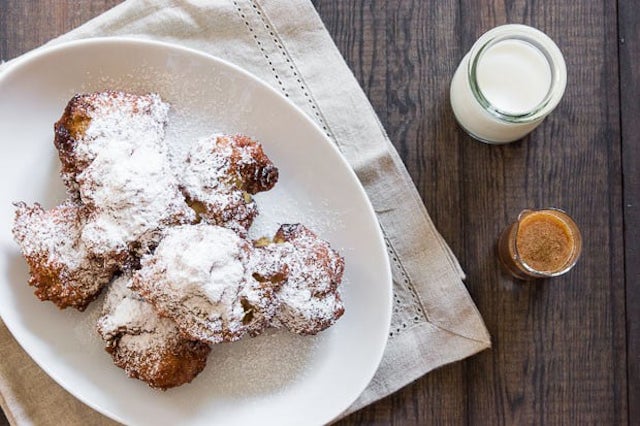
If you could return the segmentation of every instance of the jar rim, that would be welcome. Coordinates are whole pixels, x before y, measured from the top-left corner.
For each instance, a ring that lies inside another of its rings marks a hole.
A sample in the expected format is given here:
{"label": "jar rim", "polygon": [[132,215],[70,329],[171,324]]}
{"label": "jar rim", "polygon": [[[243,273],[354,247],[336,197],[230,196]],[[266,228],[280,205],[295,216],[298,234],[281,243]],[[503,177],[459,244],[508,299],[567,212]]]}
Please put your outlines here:
{"label": "jar rim", "polygon": [[[564,274],[573,268],[579,259],[582,251],[582,236],[579,228],[575,221],[567,212],[562,209],[554,207],[536,209],[525,209],[520,212],[515,223],[514,242],[514,253],[520,265],[530,276],[540,278],[553,278]],[[542,212],[546,212],[553,215],[564,223],[570,230],[573,240],[574,245],[568,262],[560,269],[553,271],[540,271],[527,263],[522,257],[518,249],[517,240],[521,221],[527,216]]]}
{"label": "jar rim", "polygon": [[[472,94],[481,106],[492,115],[500,120],[512,123],[529,123],[542,119],[555,108],[563,96],[567,81],[566,66],[562,53],[554,41],[541,31],[529,26],[518,24],[510,24],[497,27],[483,34],[474,44],[471,50],[467,68],[467,76]],[[516,40],[523,41],[531,45],[542,53],[549,65],[551,72],[551,82],[548,91],[543,99],[528,112],[516,114],[502,110],[491,103],[483,94],[477,79],[477,70],[479,62],[485,52],[491,47],[506,40]]]}

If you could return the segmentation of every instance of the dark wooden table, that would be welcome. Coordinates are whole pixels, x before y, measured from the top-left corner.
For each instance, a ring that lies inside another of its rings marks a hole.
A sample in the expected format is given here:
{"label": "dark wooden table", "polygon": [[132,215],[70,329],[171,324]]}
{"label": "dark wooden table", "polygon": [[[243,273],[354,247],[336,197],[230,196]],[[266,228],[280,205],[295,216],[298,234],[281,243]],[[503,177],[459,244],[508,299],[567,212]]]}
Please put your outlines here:
{"label": "dark wooden table", "polygon": [[[370,99],[408,169],[435,223],[459,258],[468,275],[467,284],[493,338],[493,348],[467,360],[436,370],[395,394],[347,418],[340,424],[640,424],[640,175],[640,11],[634,0],[518,1],[426,0],[315,0],[315,4],[328,29]],[[470,139],[455,124],[448,100],[449,81],[460,59],[482,32],[502,23],[525,23],[544,30],[558,43],[567,61],[569,82],[563,101],[543,125],[523,141],[504,146],[489,146]],[[502,228],[525,207],[559,206],[575,216],[586,240],[578,267],[562,278],[531,284],[516,283],[501,275],[494,252],[494,243]],[[0,0],[0,59],[8,60],[78,25],[120,2],[116,0]]]}

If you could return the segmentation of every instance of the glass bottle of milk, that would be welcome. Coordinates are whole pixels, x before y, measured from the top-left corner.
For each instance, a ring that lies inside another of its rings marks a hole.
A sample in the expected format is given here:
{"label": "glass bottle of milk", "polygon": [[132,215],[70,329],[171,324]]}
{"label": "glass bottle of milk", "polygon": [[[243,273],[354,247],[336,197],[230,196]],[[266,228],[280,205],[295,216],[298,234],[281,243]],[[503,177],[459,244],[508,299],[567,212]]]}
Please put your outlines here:
{"label": "glass bottle of milk", "polygon": [[450,100],[455,117],[463,129],[473,137],[483,142],[494,144],[500,144],[518,140],[533,130],[557,106],[563,95],[567,80],[565,60],[557,45],[543,32],[525,25],[504,25],[495,28],[482,35],[462,60],[453,77],[450,89]]}

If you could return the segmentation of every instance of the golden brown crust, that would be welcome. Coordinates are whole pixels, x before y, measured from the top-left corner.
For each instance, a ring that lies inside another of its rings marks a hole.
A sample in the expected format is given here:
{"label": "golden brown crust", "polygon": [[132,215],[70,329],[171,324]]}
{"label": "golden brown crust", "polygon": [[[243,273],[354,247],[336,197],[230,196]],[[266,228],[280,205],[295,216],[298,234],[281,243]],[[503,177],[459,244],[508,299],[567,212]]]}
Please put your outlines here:
{"label": "golden brown crust", "polygon": [[75,176],[88,164],[80,164],[76,161],[74,153],[78,139],[86,130],[91,120],[88,114],[89,105],[87,102],[88,95],[75,95],[68,103],[62,116],[54,125],[54,144],[58,151],[60,160],[62,164],[61,174],[66,185],[66,175],[70,179],[75,179]]}
{"label": "golden brown crust", "polygon": [[331,248],[328,242],[321,239],[312,231],[300,224],[284,224],[278,230],[273,238],[274,244],[266,246],[262,249],[272,252],[274,259],[287,265],[287,277],[277,293],[279,304],[273,322],[275,327],[284,327],[295,333],[306,335],[313,335],[329,327],[344,314],[344,308],[339,289],[344,274],[344,258]]}
{"label": "golden brown crust", "polygon": [[223,149],[227,146],[231,149],[229,175],[239,189],[250,194],[254,194],[272,189],[277,182],[279,174],[278,170],[264,152],[261,144],[245,135],[234,135],[227,138],[218,138],[217,141],[218,148]]}
{"label": "golden brown crust", "polygon": [[258,214],[257,206],[255,202],[248,194],[241,191],[232,190],[227,192],[217,192],[215,197],[202,197],[201,200],[188,198],[187,196],[186,203],[196,214],[196,222],[203,222],[209,224],[221,226],[232,229],[237,232],[244,234],[250,227]]}
{"label": "golden brown crust", "polygon": [[153,108],[157,108],[158,96],[153,94],[141,95],[119,91],[108,91],[81,94],[77,94],[68,102],[62,115],[54,125],[54,144],[57,149],[62,166],[61,171],[61,176],[65,184],[72,195],[76,195],[77,186],[76,177],[93,161],[93,155],[87,153],[85,148],[79,156],[77,150],[80,143],[91,144],[85,137],[93,119],[108,115],[114,115],[121,112],[130,117],[150,117],[153,113]]}
{"label": "golden brown crust", "polygon": [[165,389],[179,386],[192,381],[205,367],[210,350],[209,346],[201,342],[188,339],[181,334],[172,320],[159,316],[152,306],[137,293],[128,288],[131,279],[129,275],[122,275],[112,283],[105,298],[102,315],[98,320],[97,329],[106,343],[106,351],[111,354],[115,364],[124,370],[130,377],[142,380],[154,388]]}
{"label": "golden brown crust", "polygon": [[118,269],[118,264],[123,260],[120,256],[106,257],[97,257],[89,254],[80,240],[83,213],[81,207],[71,202],[67,202],[46,212],[39,204],[28,206],[24,203],[17,203],[16,217],[12,231],[30,268],[29,285],[36,287],[35,294],[39,299],[52,301],[60,308],[73,307],[81,311],[96,298]]}
{"label": "golden brown crust", "polygon": [[198,141],[192,146],[185,161],[183,173],[180,177],[182,190],[190,205],[197,213],[199,218],[206,223],[226,227],[245,235],[258,213],[257,205],[250,195],[271,189],[278,181],[278,170],[266,155],[260,143],[246,136],[240,135],[215,135]]}
{"label": "golden brown crust", "polygon": [[183,339],[176,342],[156,352],[139,355],[136,361],[136,366],[132,368],[130,357],[113,348],[107,348],[117,366],[126,370],[129,377],[136,378],[148,383],[150,387],[164,390],[191,382],[206,366],[207,358],[211,348],[204,343]]}
{"label": "golden brown crust", "polygon": [[[304,263],[311,269],[315,269],[321,271],[326,277],[329,285],[325,287],[314,288],[313,295],[321,295],[336,291],[338,284],[341,283],[344,271],[344,258],[337,253],[326,241],[322,240],[312,231],[302,224],[283,224],[277,231],[272,240],[277,243],[289,242],[298,250],[304,254]],[[300,273],[304,273],[303,269]]]}

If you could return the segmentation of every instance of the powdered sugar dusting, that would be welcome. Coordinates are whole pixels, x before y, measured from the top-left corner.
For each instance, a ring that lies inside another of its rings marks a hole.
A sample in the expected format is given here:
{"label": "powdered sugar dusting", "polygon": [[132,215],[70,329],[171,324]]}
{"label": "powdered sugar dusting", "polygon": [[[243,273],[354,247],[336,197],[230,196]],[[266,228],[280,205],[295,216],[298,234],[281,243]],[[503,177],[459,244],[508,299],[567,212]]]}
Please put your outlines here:
{"label": "powdered sugar dusting", "polygon": [[119,92],[106,92],[90,95],[90,107],[87,111],[90,121],[85,131],[76,141],[73,153],[77,164],[88,164],[78,175],[66,179],[77,184],[81,200],[92,210],[81,236],[93,254],[101,254],[126,250],[130,244],[152,234],[163,225],[191,221],[194,217],[193,213],[186,205],[179,191],[176,177],[169,160],[167,146],[164,142],[164,128],[169,108],[156,94],[137,96]]}
{"label": "powdered sugar dusting", "polygon": [[311,231],[303,225],[283,225],[274,236],[275,243],[263,247],[267,255],[287,265],[287,277],[277,294],[278,306],[273,325],[285,327],[293,332],[301,334],[315,334],[331,326],[344,312],[339,286],[341,282],[344,269],[344,259],[330,247],[328,243],[320,239]]}
{"label": "powdered sugar dusting", "polygon": [[182,189],[189,199],[201,203],[203,207],[202,214],[210,223],[227,227],[239,232],[244,232],[250,226],[258,212],[256,205],[248,194],[237,186],[235,173],[232,169],[232,158],[234,151],[231,143],[223,144],[216,144],[219,139],[230,139],[223,135],[213,135],[206,138],[200,138],[190,149],[185,159],[179,178]]}
{"label": "powdered sugar dusting", "polygon": [[[226,138],[221,134],[215,134],[208,137],[198,139],[186,157],[184,166],[185,170],[181,173],[180,178],[181,183],[185,189],[195,197],[202,198],[213,195],[231,184],[229,181],[232,177],[230,173],[231,163],[230,159],[233,153],[232,145],[228,144],[217,147],[215,142],[219,138]],[[213,149],[217,150],[220,155],[210,155]]]}
{"label": "powdered sugar dusting", "polygon": [[[158,92],[164,100],[174,107],[170,111],[170,117],[166,130],[166,139],[168,143],[171,157],[176,159],[184,158],[191,145],[200,138],[213,134],[231,134],[239,132],[251,134],[254,126],[244,118],[254,113],[254,104],[251,91],[240,91],[232,95],[236,96],[229,100],[229,87],[226,83],[228,76],[222,76],[214,72],[191,77],[187,79],[179,72],[170,72],[163,66],[156,66],[143,61],[133,66],[130,73],[117,76],[95,72],[86,74],[85,80],[81,85],[81,92],[94,92],[117,89],[134,93],[147,93]],[[233,109],[237,112],[223,120],[217,120],[221,112],[229,109],[229,102],[233,102]]]}
{"label": "powdered sugar dusting", "polygon": [[[224,161],[224,153],[215,160],[221,163],[195,162],[194,174],[182,168],[180,151],[190,147],[192,158],[198,159],[206,156],[207,145],[197,141],[194,146],[181,140],[178,144],[165,140],[165,128],[170,108],[156,95],[144,95],[143,105],[114,109],[110,103],[116,91],[96,94],[98,100],[91,111],[91,121],[75,153],[80,163],[88,165],[73,178],[81,200],[92,212],[81,229],[81,240],[91,254],[105,254],[126,249],[132,242],[150,239],[155,243],[164,239],[153,256],[164,259],[154,275],[144,265],[137,277],[171,290],[166,284],[178,284],[173,295],[184,308],[196,313],[198,320],[208,321],[221,336],[208,340],[200,335],[196,338],[213,343],[236,340],[247,334],[261,332],[264,326],[246,327],[248,313],[256,323],[270,321],[279,312],[272,325],[287,326],[283,318],[302,315],[302,321],[312,322],[331,317],[332,324],[341,305],[339,293],[327,278],[307,263],[309,257],[288,242],[278,244],[278,250],[262,258],[253,255],[245,239],[216,232],[210,240],[188,232],[176,241],[171,238],[172,231],[180,228],[195,229],[199,226],[172,227],[165,234],[157,232],[164,227],[192,221],[194,217],[179,193],[176,169],[180,172],[182,189],[191,187],[194,194],[206,188],[208,198],[222,197],[221,205],[233,201],[255,209],[255,204],[236,188],[224,194],[235,182],[229,183],[228,163]],[[133,352],[148,351],[175,335],[177,328],[172,320],[158,316],[157,311],[165,315],[173,310],[171,306],[155,303],[155,307],[126,287],[127,277],[117,279],[106,298],[104,315],[100,318],[99,329],[107,341],[118,335],[119,345]],[[270,383],[280,387],[297,379],[316,344],[316,338],[301,339],[286,333],[275,332],[271,340],[259,339],[255,342],[241,341],[237,350],[227,344],[221,352],[242,353],[250,358],[248,368],[252,377],[260,369],[263,350],[273,353],[275,347],[289,348],[306,347],[310,352],[285,349],[275,362],[276,371],[266,375],[281,381]],[[261,268],[268,269],[265,263],[278,264],[286,263],[292,278],[278,290],[260,287],[250,273]],[[187,127],[170,126],[170,137],[178,138],[205,128],[212,128],[216,123],[198,123],[183,112],[172,111],[179,123],[189,123]],[[276,212],[272,218],[268,216],[264,230],[283,219]],[[274,391],[269,383],[253,389],[258,392]],[[319,329],[303,330],[290,327],[292,332],[315,333]],[[276,203],[270,203],[285,209],[287,218],[297,208],[286,208]],[[240,163],[253,161],[243,151]],[[317,280],[317,288],[311,289],[308,280]],[[243,353],[243,348],[253,348],[250,354]],[[303,220],[316,216],[301,214]],[[323,223],[322,227],[330,227],[336,224]],[[185,97],[181,95],[180,104],[184,106]],[[242,301],[249,301],[248,310]],[[158,280],[163,275],[166,281]]]}
{"label": "powdered sugar dusting", "polygon": [[122,348],[135,353],[152,350],[165,345],[179,336],[175,323],[168,319],[160,317],[150,304],[127,288],[128,276],[124,275],[114,280],[110,287],[103,306],[103,313],[97,322],[99,332],[106,341],[110,341],[121,335],[117,344]]}
{"label": "powdered sugar dusting", "polygon": [[166,285],[163,290],[172,293],[169,297],[207,301],[210,317],[219,317],[224,321],[241,322],[242,312],[235,303],[240,286],[245,276],[245,272],[241,254],[241,241],[234,233],[219,227],[208,227],[208,233],[201,233],[199,227],[186,226],[169,231],[153,256],[165,271]]}
{"label": "powdered sugar dusting", "polygon": [[14,239],[18,242],[31,270],[30,284],[36,287],[36,295],[42,300],[51,300],[61,308],[72,306],[82,311],[92,301],[109,281],[119,266],[115,259],[92,256],[80,237],[83,224],[82,207],[70,201],[68,201],[53,209],[46,211],[38,204],[29,207],[24,203],[17,203],[16,217],[13,228]]}
{"label": "powdered sugar dusting", "polygon": [[182,190],[199,213],[200,218],[208,223],[227,227],[245,236],[258,212],[257,207],[251,195],[272,189],[278,179],[278,170],[264,153],[261,145],[247,136],[239,135],[215,135],[200,139],[189,151],[179,177]]}
{"label": "powdered sugar dusting", "polygon": [[[238,115],[237,122],[228,123],[224,124],[212,119],[228,102],[224,95],[224,79],[213,73],[202,77],[186,79],[179,73],[170,73],[165,68],[161,68],[145,63],[139,63],[130,74],[116,77],[110,74],[86,74],[86,80],[81,86],[82,92],[96,92],[114,88],[133,93],[149,93],[156,92],[162,87],[161,94],[163,99],[175,107],[170,110],[170,118],[166,131],[169,144],[170,156],[174,158],[183,158],[193,142],[206,135],[217,133],[230,133],[239,129],[242,115]],[[192,94],[201,92],[205,88],[207,93],[196,97]],[[251,108],[251,102],[245,102],[244,108]],[[206,98],[206,103],[200,100]]]}
{"label": "powdered sugar dusting", "polygon": [[[250,237],[254,239],[273,235],[281,223],[304,223],[307,227],[324,236],[330,234],[339,234],[348,227],[343,218],[349,212],[337,211],[330,205],[328,200],[316,197],[311,201],[305,189],[292,187],[286,176],[282,176],[280,183],[272,190],[264,193],[255,194],[254,199],[260,208],[260,212],[249,231]],[[342,251],[341,247],[336,247]]]}
{"label": "powdered sugar dusting", "polygon": [[115,146],[125,146],[132,150],[140,146],[151,146],[159,151],[163,150],[164,127],[168,117],[169,105],[163,102],[157,94],[151,94],[143,96],[132,95],[124,92],[115,92],[107,91],[90,94],[90,108],[86,113],[91,120],[82,137],[76,140],[75,155],[79,161],[88,164],[96,158]]}
{"label": "powdered sugar dusting", "polygon": [[167,223],[183,221],[192,216],[180,195],[165,156],[151,147],[141,146],[132,152],[126,147],[120,146],[113,148],[97,158],[92,164],[79,178],[82,183],[82,198],[97,207],[83,231],[83,239],[89,243],[93,251],[97,253],[119,249],[125,249],[129,243],[136,241]]}
{"label": "powdered sugar dusting", "polygon": [[229,229],[204,224],[194,225],[185,225],[169,229],[154,253],[141,259],[142,268],[135,274],[132,286],[155,305],[158,310],[175,321],[183,332],[193,338],[211,343],[237,340],[251,330],[252,325],[259,320],[258,316],[247,317],[251,305],[257,307],[265,304],[264,298],[269,297],[269,289],[260,287],[247,268],[251,245]]}
{"label": "powdered sugar dusting", "polygon": [[98,331],[105,341],[107,351],[111,354],[115,364],[125,370],[130,377],[142,379],[152,387],[164,389],[181,385],[189,382],[200,373],[205,366],[210,349],[206,344],[189,340],[183,337],[174,322],[157,314],[153,306],[128,288],[130,275],[123,275],[114,281],[105,299],[103,314],[96,323]]}
{"label": "powdered sugar dusting", "polygon": [[79,239],[80,232],[82,225],[78,212],[79,206],[72,202],[68,201],[49,212],[44,211],[38,203],[30,207],[23,203],[18,203],[14,225],[13,232],[21,247],[24,257],[45,256],[45,261],[51,263],[61,263],[72,269],[79,269],[86,260],[88,255],[86,248]]}
{"label": "powdered sugar dusting", "polygon": [[224,344],[216,345],[212,348],[211,359],[208,369],[204,374],[216,383],[215,391],[225,398],[261,396],[266,394],[285,393],[288,388],[298,382],[304,381],[305,368],[316,358],[322,356],[321,348],[328,338],[326,334],[311,336],[301,336],[284,331],[272,329],[261,335],[251,339],[243,339],[232,344]]}

